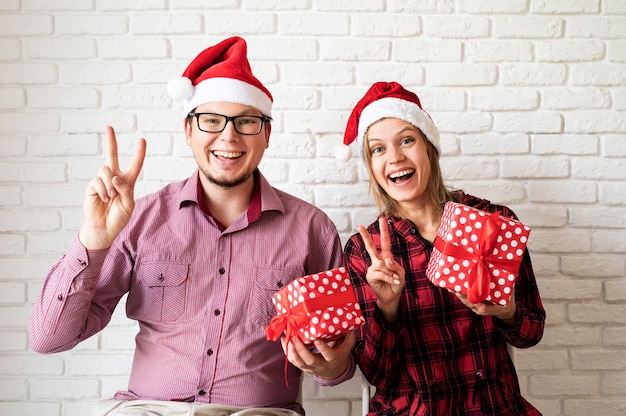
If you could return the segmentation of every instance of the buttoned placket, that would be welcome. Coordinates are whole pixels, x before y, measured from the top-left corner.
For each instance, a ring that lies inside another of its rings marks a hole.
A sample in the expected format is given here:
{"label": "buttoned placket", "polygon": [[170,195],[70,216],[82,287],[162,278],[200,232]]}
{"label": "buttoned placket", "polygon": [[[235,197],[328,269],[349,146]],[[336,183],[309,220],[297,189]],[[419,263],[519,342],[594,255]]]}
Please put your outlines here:
{"label": "buttoned placket", "polygon": [[205,352],[203,362],[203,370],[200,379],[200,384],[198,387],[197,396],[202,396],[203,401],[211,401],[211,390],[215,381],[217,365],[217,361],[219,357],[219,348],[221,340],[223,325],[225,318],[225,309],[229,285],[229,272],[228,268],[232,253],[232,236],[229,234],[222,234],[219,239],[217,244],[213,266],[214,274],[210,277],[214,279],[212,287],[212,300],[211,304],[207,305],[206,314],[206,325]]}

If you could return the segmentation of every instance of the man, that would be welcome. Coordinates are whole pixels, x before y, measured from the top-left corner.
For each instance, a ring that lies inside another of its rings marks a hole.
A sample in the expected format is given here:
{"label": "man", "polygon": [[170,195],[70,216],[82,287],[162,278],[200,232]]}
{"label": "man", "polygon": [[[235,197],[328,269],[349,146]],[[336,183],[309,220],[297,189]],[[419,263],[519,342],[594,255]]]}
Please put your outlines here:
{"label": "man", "polygon": [[[285,356],[279,343],[266,341],[265,328],[274,312],[270,296],[297,277],[340,266],[342,259],[341,244],[334,225],[322,211],[305,202],[271,187],[258,168],[270,138],[272,95],[251,72],[244,39],[232,37],[202,51],[183,73],[183,77],[168,84],[169,95],[184,100],[184,132],[199,168],[189,179],[168,185],[156,193],[134,201],[134,187],[145,157],[146,142],[142,138],[129,168],[121,172],[118,162],[116,137],[112,127],[106,127],[107,161],[87,187],[84,205],[85,218],[74,244],[49,272],[34,307],[29,327],[30,343],[35,352],[50,353],[68,350],[105,327],[121,297],[127,293],[126,316],[139,322],[135,354],[127,391],[118,392],[113,399],[98,403],[94,415],[148,414],[231,415],[292,415],[305,414],[297,399],[301,370],[291,366],[288,370],[286,386],[283,369]],[[315,354],[298,343],[289,347],[292,362],[318,379],[336,381],[351,377],[355,367],[349,354],[355,338],[352,333],[342,341],[328,344],[317,341]]]}

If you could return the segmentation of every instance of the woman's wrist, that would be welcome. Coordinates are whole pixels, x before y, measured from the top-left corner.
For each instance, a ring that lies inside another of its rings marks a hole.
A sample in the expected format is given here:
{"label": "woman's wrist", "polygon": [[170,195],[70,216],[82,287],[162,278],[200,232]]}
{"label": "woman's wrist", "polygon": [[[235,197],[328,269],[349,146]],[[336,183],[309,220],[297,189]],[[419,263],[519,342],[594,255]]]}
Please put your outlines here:
{"label": "woman's wrist", "polygon": [[377,307],[381,312],[385,320],[390,323],[396,322],[398,318],[399,312],[399,299],[390,302],[384,303],[377,299]]}

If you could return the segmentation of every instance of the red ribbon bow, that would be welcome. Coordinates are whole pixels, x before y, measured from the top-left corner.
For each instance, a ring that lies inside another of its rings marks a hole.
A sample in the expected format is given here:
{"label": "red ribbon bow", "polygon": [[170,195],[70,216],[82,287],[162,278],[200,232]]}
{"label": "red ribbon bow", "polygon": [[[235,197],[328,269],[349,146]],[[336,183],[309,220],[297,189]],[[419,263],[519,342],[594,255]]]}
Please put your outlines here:
{"label": "red ribbon bow", "polygon": [[474,252],[469,252],[465,248],[458,246],[451,242],[445,241],[441,238],[437,237],[433,246],[445,256],[452,256],[458,259],[465,259],[473,261],[475,264],[471,266],[467,274],[468,284],[467,298],[472,303],[479,303],[485,300],[490,294],[490,273],[487,266],[491,264],[495,267],[506,270],[515,264],[515,260],[508,260],[503,258],[497,257],[492,254],[495,247],[502,222],[499,211],[487,215],[482,231],[478,236],[478,249]]}
{"label": "red ribbon bow", "polygon": [[272,318],[266,328],[266,334],[267,340],[276,341],[284,332],[287,342],[286,347],[286,354],[284,366],[285,380],[288,388],[287,372],[288,364],[288,349],[289,343],[295,335],[304,343],[299,330],[309,322],[309,312],[326,309],[330,307],[342,307],[347,304],[357,302],[356,296],[353,290],[337,291],[331,294],[318,295],[317,297],[304,300],[292,308],[289,302],[285,287],[279,302],[287,311],[285,314],[277,315]]}

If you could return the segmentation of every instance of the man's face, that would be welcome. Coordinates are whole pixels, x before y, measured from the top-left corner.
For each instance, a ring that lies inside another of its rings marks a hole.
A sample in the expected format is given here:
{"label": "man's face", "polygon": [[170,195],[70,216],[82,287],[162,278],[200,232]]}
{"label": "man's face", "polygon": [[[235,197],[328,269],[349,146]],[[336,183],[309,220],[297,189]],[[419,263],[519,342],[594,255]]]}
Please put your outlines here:
{"label": "man's face", "polygon": [[[236,132],[232,121],[228,121],[223,131],[216,133],[210,133],[202,131],[198,128],[197,118],[195,117],[187,121],[185,127],[187,144],[191,147],[195,159],[203,175],[210,183],[225,188],[235,187],[252,179],[252,175],[258,166],[268,145],[271,128],[269,122],[265,122],[259,133],[254,135],[244,135]],[[246,115],[259,116],[263,115],[256,109],[245,105],[230,103],[206,103],[197,107],[194,112],[199,113],[213,113],[232,117]]]}

